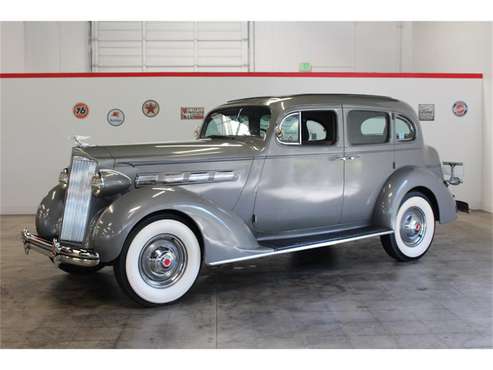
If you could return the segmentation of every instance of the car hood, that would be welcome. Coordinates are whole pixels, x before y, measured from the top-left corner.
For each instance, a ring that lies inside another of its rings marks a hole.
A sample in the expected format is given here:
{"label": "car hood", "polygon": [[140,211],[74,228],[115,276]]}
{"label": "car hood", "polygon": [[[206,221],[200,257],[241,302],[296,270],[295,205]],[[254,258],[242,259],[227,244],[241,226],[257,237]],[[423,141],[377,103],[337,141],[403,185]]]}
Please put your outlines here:
{"label": "car hood", "polygon": [[113,159],[115,165],[124,164],[128,164],[133,166],[153,164],[180,163],[184,163],[227,160],[238,160],[251,159],[263,150],[265,144],[263,140],[259,138],[247,137],[249,138],[227,139],[204,139],[187,142],[175,142],[106,146],[93,146],[74,149],[85,154],[99,161],[103,161]]}

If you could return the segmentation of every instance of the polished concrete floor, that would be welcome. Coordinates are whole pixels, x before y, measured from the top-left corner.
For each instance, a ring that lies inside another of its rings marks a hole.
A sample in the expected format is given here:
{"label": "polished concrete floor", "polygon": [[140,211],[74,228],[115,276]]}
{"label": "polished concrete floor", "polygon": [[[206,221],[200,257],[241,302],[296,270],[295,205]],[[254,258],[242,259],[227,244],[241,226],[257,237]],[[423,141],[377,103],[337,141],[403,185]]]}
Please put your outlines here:
{"label": "polished concrete floor", "polygon": [[386,255],[377,238],[347,244],[203,270],[195,287],[178,303],[155,309],[143,309],[130,302],[119,289],[110,267],[90,276],[71,276],[57,269],[44,257],[33,253],[25,257],[18,238],[20,228],[33,223],[33,216],[1,216],[1,288],[0,347],[5,348],[444,348],[493,347],[493,276],[492,215],[480,212],[460,215],[458,221],[449,225],[439,225],[433,247],[421,261],[404,264],[395,262]]}

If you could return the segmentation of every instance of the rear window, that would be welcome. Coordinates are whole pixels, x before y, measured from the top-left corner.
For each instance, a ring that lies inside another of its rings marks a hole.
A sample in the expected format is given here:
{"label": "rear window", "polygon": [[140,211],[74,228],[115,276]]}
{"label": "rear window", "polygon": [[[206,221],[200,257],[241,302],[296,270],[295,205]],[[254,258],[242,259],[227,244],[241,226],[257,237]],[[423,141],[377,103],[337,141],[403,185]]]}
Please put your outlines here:
{"label": "rear window", "polygon": [[348,137],[351,145],[361,145],[382,144],[388,142],[389,138],[389,117],[387,113],[382,112],[359,110],[354,110],[349,112],[348,117]]}

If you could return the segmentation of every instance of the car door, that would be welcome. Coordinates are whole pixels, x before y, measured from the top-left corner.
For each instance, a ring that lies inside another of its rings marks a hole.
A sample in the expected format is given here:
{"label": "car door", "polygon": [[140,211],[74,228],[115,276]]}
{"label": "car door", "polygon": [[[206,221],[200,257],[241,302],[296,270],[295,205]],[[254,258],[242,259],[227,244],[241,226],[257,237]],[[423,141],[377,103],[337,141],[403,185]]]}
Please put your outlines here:
{"label": "car door", "polygon": [[339,223],[342,209],[343,181],[344,163],[341,159],[343,152],[341,107],[294,111],[284,116],[278,127],[278,135],[273,135],[258,186],[254,209],[254,228],[259,234],[276,234],[298,230],[323,229]]}
{"label": "car door", "polygon": [[394,170],[393,156],[392,129],[390,113],[385,110],[373,107],[350,107],[344,106],[345,128],[345,176],[344,203],[341,222],[345,225],[365,226],[370,224],[376,200],[385,182]]}

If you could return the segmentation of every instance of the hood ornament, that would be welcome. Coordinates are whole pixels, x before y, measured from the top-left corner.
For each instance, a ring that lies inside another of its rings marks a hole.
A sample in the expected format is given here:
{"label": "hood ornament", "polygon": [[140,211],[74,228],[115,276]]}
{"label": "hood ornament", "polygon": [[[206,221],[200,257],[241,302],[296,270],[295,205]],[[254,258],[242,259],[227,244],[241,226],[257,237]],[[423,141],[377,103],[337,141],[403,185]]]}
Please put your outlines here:
{"label": "hood ornament", "polygon": [[71,138],[75,143],[77,147],[87,147],[92,146],[92,145],[84,141],[90,139],[90,136],[82,136],[76,135]]}

